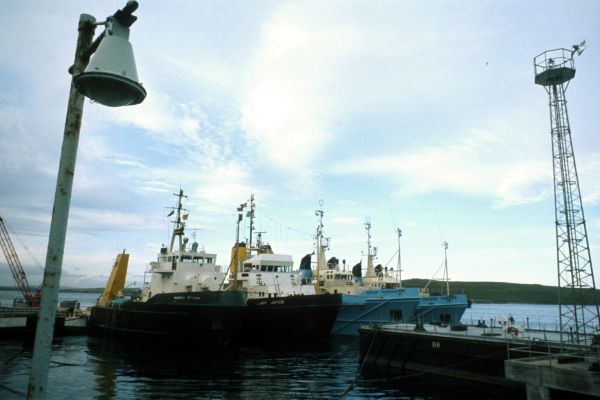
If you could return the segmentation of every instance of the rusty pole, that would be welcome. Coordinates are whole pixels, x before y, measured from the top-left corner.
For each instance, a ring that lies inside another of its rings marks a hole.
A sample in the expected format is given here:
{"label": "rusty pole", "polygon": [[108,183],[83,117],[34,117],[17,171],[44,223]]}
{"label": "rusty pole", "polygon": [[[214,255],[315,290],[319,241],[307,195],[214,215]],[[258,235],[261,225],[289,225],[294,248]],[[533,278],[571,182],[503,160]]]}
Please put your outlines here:
{"label": "rusty pole", "polygon": [[[45,398],[48,379],[49,365],[61,274],[63,256],[77,152],[83,110],[84,96],[77,91],[72,82],[71,84],[63,140],[52,215],[44,274],[41,301],[37,323],[31,371],[28,387],[28,399],[38,399]],[[76,76],[84,70],[89,61],[89,57],[84,57],[84,53],[91,45],[95,30],[95,18],[87,14],[81,14],[78,27],[79,31],[72,74]]]}

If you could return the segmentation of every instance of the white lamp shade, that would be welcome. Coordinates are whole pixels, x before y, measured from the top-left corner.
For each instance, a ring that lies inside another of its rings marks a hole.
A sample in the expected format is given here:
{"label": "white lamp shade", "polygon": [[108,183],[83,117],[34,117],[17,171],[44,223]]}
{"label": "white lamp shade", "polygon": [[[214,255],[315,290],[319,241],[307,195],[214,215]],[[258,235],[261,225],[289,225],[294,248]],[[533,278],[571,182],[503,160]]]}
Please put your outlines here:
{"label": "white lamp shade", "polygon": [[117,35],[107,35],[101,41],[84,72],[74,77],[73,81],[76,88],[80,93],[101,104],[112,107],[139,104],[146,98],[146,91],[138,81],[138,77],[132,47],[128,39]]}

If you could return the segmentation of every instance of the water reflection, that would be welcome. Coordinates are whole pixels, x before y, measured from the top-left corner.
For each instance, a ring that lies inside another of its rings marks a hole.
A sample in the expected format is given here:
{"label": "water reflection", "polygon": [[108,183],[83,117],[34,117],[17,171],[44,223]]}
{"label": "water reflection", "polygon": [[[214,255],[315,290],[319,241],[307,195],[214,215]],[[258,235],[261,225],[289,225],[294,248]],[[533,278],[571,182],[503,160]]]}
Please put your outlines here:
{"label": "water reflection", "polygon": [[111,398],[124,392],[135,393],[136,397],[172,397],[176,395],[201,396],[207,383],[221,391],[228,389],[211,384],[224,378],[231,379],[238,368],[239,355],[235,352],[213,352],[196,346],[192,343],[175,343],[156,341],[122,341],[99,337],[90,337],[87,342],[87,350],[91,361],[96,365],[93,371],[95,376],[96,390],[102,394],[99,398]]}
{"label": "water reflection", "polygon": [[[378,376],[358,377],[358,348],[356,338],[333,338],[327,346],[318,349],[278,348],[243,348],[235,352],[210,352],[192,343],[174,343],[158,340],[147,342],[124,342],[98,337],[74,336],[53,344],[52,362],[50,368],[48,398],[81,399],[172,399],[176,398],[195,399],[215,398],[224,399],[289,399],[337,398],[352,399],[408,399],[455,400],[476,397],[480,399],[508,398],[487,387],[476,387],[460,381],[444,381],[438,377],[424,376],[408,376],[385,378]],[[0,342],[0,399],[21,399],[26,390],[31,360],[31,350],[20,342]]]}

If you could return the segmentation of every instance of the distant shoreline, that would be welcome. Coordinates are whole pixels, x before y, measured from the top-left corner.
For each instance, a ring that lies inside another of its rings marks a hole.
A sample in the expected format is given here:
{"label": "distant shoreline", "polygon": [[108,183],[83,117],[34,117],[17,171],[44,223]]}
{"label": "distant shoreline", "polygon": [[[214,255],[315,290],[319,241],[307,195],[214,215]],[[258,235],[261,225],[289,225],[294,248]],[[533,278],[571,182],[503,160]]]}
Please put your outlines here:
{"label": "distant shoreline", "polygon": [[[62,288],[61,287],[60,292],[81,293],[103,293],[104,288]],[[20,292],[20,289],[18,287],[14,287],[0,286],[0,291],[15,291]]]}
{"label": "distant shoreline", "polygon": [[[501,282],[478,282],[450,281],[450,294],[466,294],[473,303],[482,304],[504,304],[508,303],[525,304],[559,304],[558,288],[554,286],[547,286],[536,284],[525,284]],[[402,280],[403,287],[410,288],[423,288],[427,287],[430,294],[445,294],[446,283],[438,280],[416,279]],[[102,293],[104,288],[66,288],[60,288],[60,292],[81,293]],[[589,304],[594,304],[594,294],[591,289],[584,289],[584,303]],[[20,291],[17,287],[0,286],[0,291]],[[596,290],[596,298],[600,300],[600,291]]]}

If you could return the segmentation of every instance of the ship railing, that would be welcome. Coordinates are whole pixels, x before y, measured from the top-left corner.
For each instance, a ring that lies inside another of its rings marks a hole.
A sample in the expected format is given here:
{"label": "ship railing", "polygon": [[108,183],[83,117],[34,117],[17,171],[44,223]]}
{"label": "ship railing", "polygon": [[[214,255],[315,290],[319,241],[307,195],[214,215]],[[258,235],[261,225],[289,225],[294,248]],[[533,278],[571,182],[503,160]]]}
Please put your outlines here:
{"label": "ship railing", "polygon": [[0,307],[0,317],[17,317],[24,316],[33,315],[37,314],[37,309],[25,308],[4,307]]}
{"label": "ship railing", "polygon": [[[514,318],[514,321],[509,324],[515,326],[525,331],[537,331],[558,332],[560,329],[560,325],[558,320],[552,321],[549,320],[545,321],[541,319],[531,318],[528,316],[523,316],[525,317]],[[506,316],[499,316],[492,314],[482,313],[478,315],[472,312],[470,316],[463,317],[463,322],[473,325],[480,321],[490,325],[499,326],[503,322],[510,320],[510,315]]]}
{"label": "ship railing", "polygon": [[[559,332],[547,331],[521,330],[511,326],[512,330],[503,328],[504,327],[466,324],[462,323],[449,323],[445,324],[433,323],[420,323],[426,331],[444,335],[459,336],[464,336],[476,338],[487,337],[491,339],[501,340],[511,344],[514,347],[521,344],[530,342],[537,345],[548,342],[556,344],[560,342],[560,337]],[[414,321],[409,322],[401,321],[397,321],[383,324],[383,327],[394,329],[411,330],[417,325]]]}
{"label": "ship railing", "polygon": [[550,364],[554,362],[559,364],[579,362],[586,362],[599,364],[600,360],[600,348],[597,346],[577,345],[550,341],[530,340],[525,343],[518,343],[506,342],[507,350],[507,359],[542,357]]}

